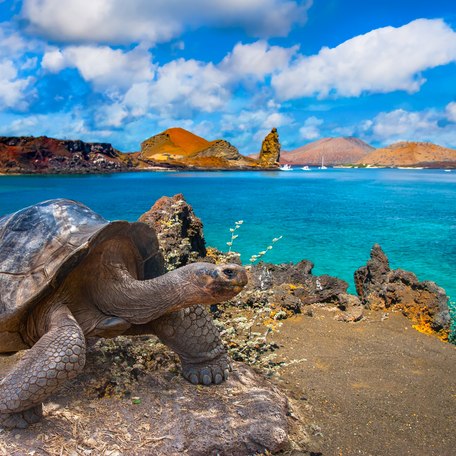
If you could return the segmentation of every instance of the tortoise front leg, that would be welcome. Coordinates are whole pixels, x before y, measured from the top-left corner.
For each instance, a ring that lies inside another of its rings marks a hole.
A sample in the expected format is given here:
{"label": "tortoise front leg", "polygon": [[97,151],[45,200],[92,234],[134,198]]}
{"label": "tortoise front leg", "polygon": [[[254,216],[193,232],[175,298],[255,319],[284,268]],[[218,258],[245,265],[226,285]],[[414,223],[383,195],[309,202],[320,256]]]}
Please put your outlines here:
{"label": "tortoise front leg", "polygon": [[203,306],[198,305],[165,315],[147,324],[131,328],[136,333],[152,332],[158,336],[161,341],[175,351],[179,356],[182,364],[183,376],[193,384],[203,384],[208,385],[212,383],[218,384],[227,379],[231,367],[228,356],[220,338],[219,331],[215,326],[212,318]]}
{"label": "tortoise front leg", "polygon": [[85,341],[84,334],[69,310],[66,306],[61,306],[49,312],[46,317],[49,322],[44,326],[47,331],[25,355],[9,374],[0,383],[0,427],[11,428],[25,428],[30,424],[39,420],[42,414],[41,409],[41,403],[64,384],[67,380],[75,377],[82,369],[85,363]]}

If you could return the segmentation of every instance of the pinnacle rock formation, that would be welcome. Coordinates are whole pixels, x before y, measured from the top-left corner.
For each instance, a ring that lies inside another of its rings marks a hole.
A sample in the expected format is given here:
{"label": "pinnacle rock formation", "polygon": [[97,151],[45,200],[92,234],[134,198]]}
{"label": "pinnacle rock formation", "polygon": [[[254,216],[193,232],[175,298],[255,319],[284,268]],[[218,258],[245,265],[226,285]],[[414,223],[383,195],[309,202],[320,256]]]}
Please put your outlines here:
{"label": "pinnacle rock formation", "polygon": [[273,166],[278,164],[280,158],[281,144],[280,146],[279,136],[276,128],[272,128],[271,132],[267,135],[263,141],[259,157],[259,161],[261,165],[266,166]]}

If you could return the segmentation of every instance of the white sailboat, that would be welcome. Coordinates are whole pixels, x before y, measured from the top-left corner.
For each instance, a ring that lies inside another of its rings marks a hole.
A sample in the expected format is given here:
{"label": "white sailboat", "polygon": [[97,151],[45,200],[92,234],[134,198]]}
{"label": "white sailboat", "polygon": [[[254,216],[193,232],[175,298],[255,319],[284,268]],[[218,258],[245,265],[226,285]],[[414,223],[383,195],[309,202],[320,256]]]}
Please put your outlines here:
{"label": "white sailboat", "polygon": [[310,171],[310,170],[309,166],[306,165],[300,168],[305,171]]}
{"label": "white sailboat", "polygon": [[284,165],[281,165],[279,169],[282,171],[292,171],[292,169],[291,165],[287,164],[282,164]]}
{"label": "white sailboat", "polygon": [[321,166],[318,168],[324,170],[328,168],[324,165],[324,156],[322,156],[321,162]]}

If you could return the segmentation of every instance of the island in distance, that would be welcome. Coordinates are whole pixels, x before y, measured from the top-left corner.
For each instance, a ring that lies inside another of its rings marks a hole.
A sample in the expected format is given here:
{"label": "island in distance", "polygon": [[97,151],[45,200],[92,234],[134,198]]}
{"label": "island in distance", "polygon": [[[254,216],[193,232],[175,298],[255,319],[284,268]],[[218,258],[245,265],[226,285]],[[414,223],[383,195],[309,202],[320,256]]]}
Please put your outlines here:
{"label": "island in distance", "polygon": [[315,141],[291,151],[282,153],[281,160],[282,164],[320,166],[323,160],[325,165],[345,165],[355,163],[362,159],[370,152],[376,149],[358,138],[350,137],[337,137],[333,138],[325,138]]}
{"label": "island in distance", "polygon": [[444,147],[427,142],[398,142],[387,147],[378,149],[359,159],[356,163],[359,165],[385,167],[405,167],[442,168],[456,168],[456,150]]}
{"label": "island in distance", "polygon": [[[6,174],[23,174],[40,173],[44,174],[89,173],[105,173],[138,170],[188,169],[255,169],[266,170],[277,169],[279,165],[280,145],[275,128],[264,140],[258,161],[241,155],[237,149],[227,141],[221,139],[209,141],[181,128],[170,128],[143,141],[139,152],[123,153],[106,143],[89,143],[78,140],[62,140],[44,136],[0,137],[0,172]],[[271,134],[274,140],[270,142]]]}
{"label": "island in distance", "polygon": [[325,166],[375,167],[390,168],[410,167],[415,168],[456,168],[456,150],[444,147],[428,142],[399,142],[384,148],[376,149],[358,138],[352,137],[336,137],[334,138],[324,138],[288,152],[282,152],[280,161],[282,164],[315,166],[321,166],[323,160]]}
{"label": "island in distance", "polygon": [[170,128],[143,141],[138,152],[125,153],[118,150],[108,143],[90,143],[79,140],[56,139],[44,136],[0,137],[0,174],[64,174],[105,173],[141,170],[185,169],[198,170],[278,170],[279,164],[321,166],[322,162],[327,166],[378,167],[456,168],[456,150],[439,146],[431,143],[402,142],[380,149],[376,149],[359,139],[352,137],[324,138],[288,152],[282,152],[277,129],[273,128],[262,143],[259,154],[248,156],[241,155],[235,146],[223,139],[209,141],[182,128]]}

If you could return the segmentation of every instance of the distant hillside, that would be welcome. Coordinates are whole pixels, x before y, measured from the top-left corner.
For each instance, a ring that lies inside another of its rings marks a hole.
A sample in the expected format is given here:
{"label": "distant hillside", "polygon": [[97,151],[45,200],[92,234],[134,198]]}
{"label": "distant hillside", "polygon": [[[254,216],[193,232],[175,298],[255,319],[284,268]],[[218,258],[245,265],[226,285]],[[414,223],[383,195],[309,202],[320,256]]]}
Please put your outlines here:
{"label": "distant hillside", "polygon": [[181,128],[170,128],[142,142],[139,159],[151,164],[178,167],[209,168],[255,168],[260,166],[257,161],[243,156],[238,151],[233,145],[224,140],[209,141]]}
{"label": "distant hillside", "polygon": [[353,137],[338,137],[336,138],[324,138],[293,150],[289,152],[282,153],[280,162],[296,165],[310,165],[317,166],[321,164],[323,157],[325,165],[341,165],[354,163],[361,159],[375,149],[361,140]]}
{"label": "distant hillside", "polygon": [[395,167],[407,166],[414,167],[427,167],[434,168],[449,167],[456,168],[456,150],[440,146],[432,143],[416,142],[399,142],[384,148],[378,149],[359,160],[357,164],[376,166]]}
{"label": "distant hillside", "polygon": [[88,143],[78,140],[61,140],[43,136],[37,137],[26,136],[22,137],[0,137],[0,172],[5,173],[93,173],[123,171],[129,169],[132,165],[131,159],[127,154],[123,154],[115,149],[108,143]]}

